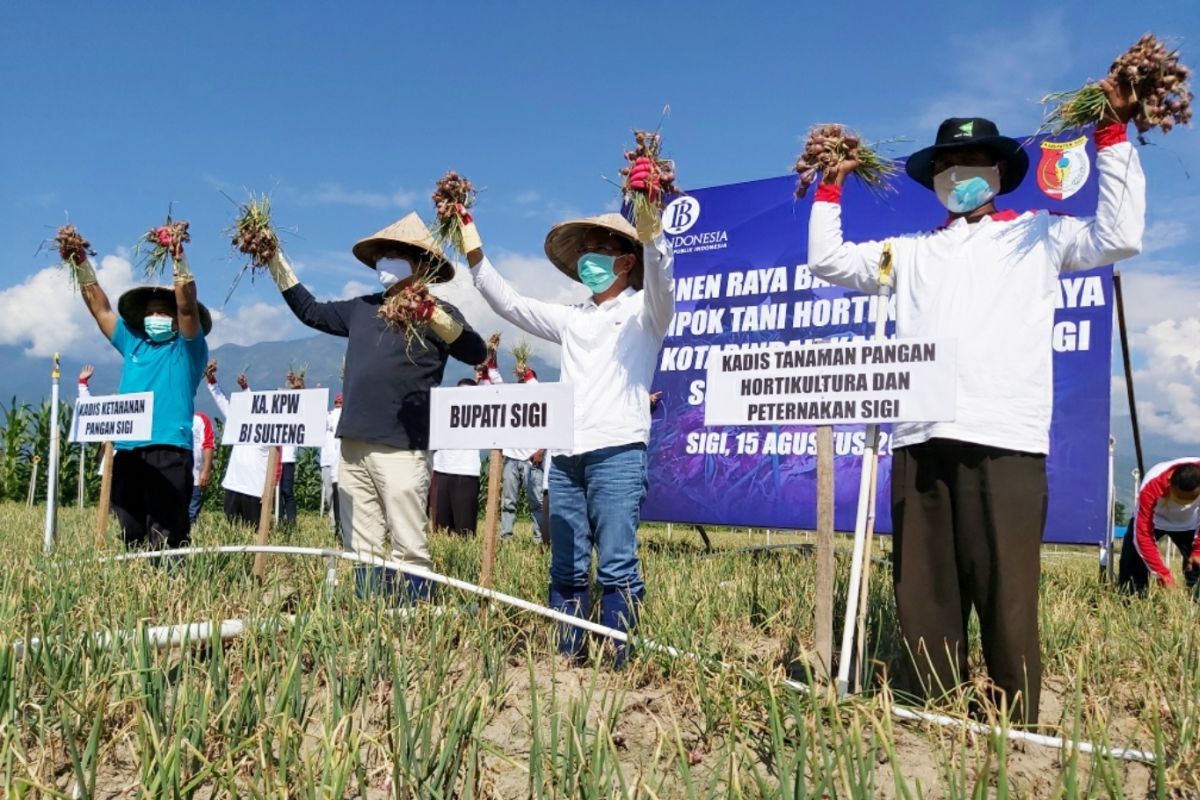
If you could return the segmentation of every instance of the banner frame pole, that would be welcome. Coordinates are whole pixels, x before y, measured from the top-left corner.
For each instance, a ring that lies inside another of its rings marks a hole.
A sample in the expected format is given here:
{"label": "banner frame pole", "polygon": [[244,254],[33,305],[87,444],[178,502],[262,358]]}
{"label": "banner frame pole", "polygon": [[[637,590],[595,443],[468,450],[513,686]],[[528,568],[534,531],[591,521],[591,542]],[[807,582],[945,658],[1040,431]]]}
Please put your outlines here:
{"label": "banner frame pole", "polygon": [[43,553],[49,556],[54,544],[57,522],[57,502],[59,447],[60,443],[58,419],[59,403],[59,390],[60,366],[59,355],[56,351],[53,357],[50,415],[49,448],[47,471],[47,504],[44,530]]}
{"label": "banner frame pole", "polygon": [[[867,425],[861,470],[853,552],[838,667],[837,695],[842,698],[848,693],[850,672],[863,569],[863,558],[865,550],[872,489],[875,481],[874,476],[878,458],[879,428],[877,424]],[[872,340],[877,341],[885,340],[886,326],[890,308],[892,269],[892,250],[889,242],[885,242],[879,265],[879,292],[877,296],[875,325]]]}

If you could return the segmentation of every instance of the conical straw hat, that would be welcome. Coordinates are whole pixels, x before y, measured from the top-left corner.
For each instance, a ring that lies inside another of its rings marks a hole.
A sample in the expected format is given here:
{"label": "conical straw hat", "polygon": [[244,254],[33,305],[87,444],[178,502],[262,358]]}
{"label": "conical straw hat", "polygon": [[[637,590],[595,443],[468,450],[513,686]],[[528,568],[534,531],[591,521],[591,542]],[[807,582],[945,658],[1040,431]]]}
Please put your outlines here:
{"label": "conical straw hat", "polygon": [[572,279],[578,281],[577,262],[583,251],[582,243],[585,234],[589,229],[600,228],[611,231],[633,243],[636,262],[630,274],[630,285],[637,290],[642,289],[644,269],[642,249],[634,226],[618,213],[607,213],[598,216],[567,221],[555,225],[547,235],[544,247],[546,255],[558,269]]}
{"label": "conical straw hat", "polygon": [[[174,288],[162,286],[140,286],[128,290],[121,295],[118,301],[118,312],[129,328],[144,333],[144,321],[146,307],[151,299],[155,298],[167,301],[172,307],[176,307],[176,297]],[[211,314],[204,304],[197,302],[202,330],[206,336],[211,332],[213,324]]]}
{"label": "conical straw hat", "polygon": [[428,229],[416,212],[412,212],[376,233],[357,242],[352,249],[353,255],[366,265],[374,270],[376,262],[385,251],[399,249],[412,258],[415,266],[418,262],[425,262],[430,270],[430,282],[435,283],[447,282],[453,278],[453,266],[430,234]]}

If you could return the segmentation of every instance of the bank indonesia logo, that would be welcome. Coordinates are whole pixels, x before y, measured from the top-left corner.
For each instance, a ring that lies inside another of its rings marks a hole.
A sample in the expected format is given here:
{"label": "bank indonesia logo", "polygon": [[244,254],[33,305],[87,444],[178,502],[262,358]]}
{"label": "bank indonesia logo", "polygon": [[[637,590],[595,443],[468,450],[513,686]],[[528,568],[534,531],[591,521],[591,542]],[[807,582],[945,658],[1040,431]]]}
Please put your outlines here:
{"label": "bank indonesia logo", "polygon": [[700,204],[697,199],[687,196],[683,196],[675,199],[664,209],[662,217],[663,227],[666,232],[672,235],[682,234],[694,226],[700,216]]}

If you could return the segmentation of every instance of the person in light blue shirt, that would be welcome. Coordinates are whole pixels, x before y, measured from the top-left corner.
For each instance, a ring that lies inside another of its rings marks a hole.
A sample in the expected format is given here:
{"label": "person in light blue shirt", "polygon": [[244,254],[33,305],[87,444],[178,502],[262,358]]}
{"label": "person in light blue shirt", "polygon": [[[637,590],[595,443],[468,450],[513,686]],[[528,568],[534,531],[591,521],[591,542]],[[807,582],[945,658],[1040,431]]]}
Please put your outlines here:
{"label": "person in light blue shirt", "polygon": [[120,522],[125,546],[158,549],[184,547],[191,536],[188,509],[193,487],[192,421],[195,394],[208,359],[206,336],[213,326],[208,310],[198,302],[195,283],[180,244],[172,247],[174,288],[146,286],[130,289],[121,296],[115,314],[87,258],[69,260],[87,306],[103,333],[124,358],[119,393],[153,392],[154,397],[151,433],[149,440],[115,442],[110,503]]}

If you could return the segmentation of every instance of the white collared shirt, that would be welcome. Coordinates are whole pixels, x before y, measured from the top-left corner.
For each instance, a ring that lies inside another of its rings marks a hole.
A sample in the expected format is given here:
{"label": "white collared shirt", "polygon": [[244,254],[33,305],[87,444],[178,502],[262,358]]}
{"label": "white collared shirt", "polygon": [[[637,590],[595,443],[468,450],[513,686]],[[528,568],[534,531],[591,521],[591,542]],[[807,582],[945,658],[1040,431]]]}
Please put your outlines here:
{"label": "white collared shirt", "polygon": [[[961,218],[934,232],[893,238],[897,337],[955,339],[957,343],[956,419],[952,422],[896,424],[893,447],[915,445],[933,438],[947,438],[1031,453],[1048,454],[1053,397],[1052,334],[1060,273],[1093,268],[1133,256],[1140,251],[1144,229],[1145,183],[1137,152],[1125,140],[1098,150],[1099,196],[1095,218],[1056,216],[1045,211],[1001,212],[972,224]],[[878,292],[879,262],[884,242],[843,243],[840,207],[836,198],[819,192],[811,213],[809,231],[809,265],[813,274],[833,283],[873,294]]]}
{"label": "white collared shirt", "polygon": [[572,384],[574,391],[574,455],[607,447],[648,441],[650,430],[649,390],[661,345],[674,312],[672,250],[661,234],[652,244],[643,246],[644,288],[640,292],[630,288],[599,306],[591,299],[571,306],[533,299],[518,294],[485,258],[475,270],[474,283],[493,310],[502,318],[531,334],[561,345],[560,381]]}

